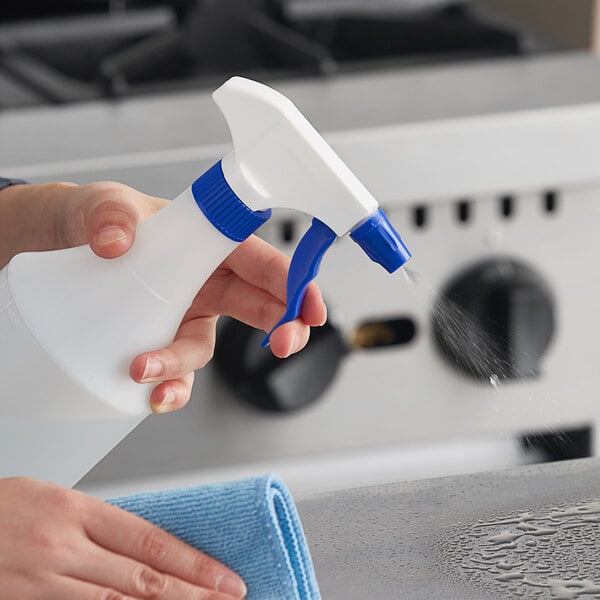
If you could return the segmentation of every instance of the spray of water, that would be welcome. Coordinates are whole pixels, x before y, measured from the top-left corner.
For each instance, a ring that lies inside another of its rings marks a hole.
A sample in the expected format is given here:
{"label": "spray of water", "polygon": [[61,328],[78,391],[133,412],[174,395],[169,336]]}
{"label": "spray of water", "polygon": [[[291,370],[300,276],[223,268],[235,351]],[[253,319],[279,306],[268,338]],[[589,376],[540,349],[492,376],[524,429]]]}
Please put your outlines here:
{"label": "spray of water", "polygon": [[[404,266],[403,273],[413,294],[417,295],[418,301],[428,303],[433,315],[433,330],[439,343],[445,350],[446,358],[453,357],[457,368],[483,385],[489,385],[496,391],[497,413],[502,409],[501,397],[503,384],[513,379],[519,371],[514,363],[508,342],[497,335],[491,336],[477,319],[450,298],[443,295],[435,288],[416,270]],[[551,427],[545,427],[546,432],[556,435],[557,446],[567,446],[570,439]]]}
{"label": "spray of water", "polygon": [[466,372],[473,377],[483,383],[489,383],[494,389],[499,389],[501,382],[509,378],[515,366],[506,349],[508,345],[506,341],[488,334],[479,321],[453,300],[441,294],[432,286],[415,270],[404,267],[404,275],[414,293],[419,295],[419,302],[425,301],[430,305],[433,316],[433,329],[440,345],[445,348],[447,357],[453,356],[459,369]]}
{"label": "spray of water", "polygon": [[473,316],[451,299],[443,296],[438,296],[433,302],[433,325],[435,334],[441,346],[445,349],[448,356],[453,356],[460,369],[480,381],[488,383],[497,389],[502,381],[507,380],[514,371],[514,365],[510,356],[506,351],[507,345],[506,341],[496,337],[492,337]]}

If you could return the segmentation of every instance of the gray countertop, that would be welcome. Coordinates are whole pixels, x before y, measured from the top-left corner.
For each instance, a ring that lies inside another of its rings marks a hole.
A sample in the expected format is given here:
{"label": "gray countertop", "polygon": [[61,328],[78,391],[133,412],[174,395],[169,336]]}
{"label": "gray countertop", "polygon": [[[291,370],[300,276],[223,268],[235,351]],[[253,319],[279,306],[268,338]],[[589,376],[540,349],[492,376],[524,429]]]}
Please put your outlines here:
{"label": "gray countertop", "polygon": [[600,459],[586,459],[473,475],[452,477],[341,491],[300,501],[298,506],[311,549],[324,600],[363,600],[368,597],[383,600],[512,600],[518,598],[573,600],[600,599]]}

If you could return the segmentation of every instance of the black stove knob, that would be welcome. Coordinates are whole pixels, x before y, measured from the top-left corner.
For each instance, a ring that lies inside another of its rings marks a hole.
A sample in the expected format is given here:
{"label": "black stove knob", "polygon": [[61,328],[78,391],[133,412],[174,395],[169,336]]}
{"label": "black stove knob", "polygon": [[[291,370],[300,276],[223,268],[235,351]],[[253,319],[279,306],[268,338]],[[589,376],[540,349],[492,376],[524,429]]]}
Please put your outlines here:
{"label": "black stove knob", "polygon": [[540,370],[540,360],[550,343],[555,326],[553,300],[549,287],[533,269],[515,260],[492,259],[475,265],[453,279],[435,303],[433,309],[433,334],[439,348],[450,363],[463,373],[473,378],[494,383],[500,380],[525,378],[536,376]]}
{"label": "black stove knob", "polygon": [[219,331],[214,357],[215,370],[224,383],[240,400],[267,411],[284,412],[296,410],[315,402],[334,379],[342,359],[349,349],[338,329],[329,323],[311,330],[310,340],[302,351],[285,359],[277,359],[268,348],[261,348],[260,343],[265,333],[232,319],[228,319]]}

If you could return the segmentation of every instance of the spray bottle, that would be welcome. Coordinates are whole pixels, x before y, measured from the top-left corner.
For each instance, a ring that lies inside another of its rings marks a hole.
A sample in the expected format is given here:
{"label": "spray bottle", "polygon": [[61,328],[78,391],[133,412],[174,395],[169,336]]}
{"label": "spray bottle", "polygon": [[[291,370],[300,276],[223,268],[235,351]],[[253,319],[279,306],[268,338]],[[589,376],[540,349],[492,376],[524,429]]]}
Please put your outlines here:
{"label": "spray bottle", "polygon": [[139,225],[133,247],[123,256],[112,260],[99,259],[88,246],[56,251],[18,254],[0,273],[0,407],[0,476],[27,475],[70,486],[76,483],[84,474],[151,412],[149,406],[150,384],[136,384],[129,376],[129,364],[136,354],[169,344],[195,295],[216,268],[242,242],[270,218],[272,208],[283,207],[301,211],[313,217],[312,224],[295,251],[287,280],[287,310],[277,326],[298,317],[307,285],[317,274],[322,257],[337,237],[349,234],[370,257],[393,273],[411,256],[373,197],[288,99],[267,86],[236,76],[214,91],[213,98],[225,116],[233,141],[233,150],[168,205]]}

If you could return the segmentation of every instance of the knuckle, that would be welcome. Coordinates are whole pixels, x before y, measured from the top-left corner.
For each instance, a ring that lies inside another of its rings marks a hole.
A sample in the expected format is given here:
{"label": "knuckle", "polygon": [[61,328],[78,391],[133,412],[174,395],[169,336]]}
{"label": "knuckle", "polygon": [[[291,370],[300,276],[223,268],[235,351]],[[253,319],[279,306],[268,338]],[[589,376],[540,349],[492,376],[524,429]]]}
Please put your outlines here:
{"label": "knuckle", "polygon": [[108,181],[103,181],[84,185],[80,188],[82,197],[87,201],[94,203],[99,203],[106,197],[117,193],[118,184]]}
{"label": "knuckle", "polygon": [[109,199],[119,198],[125,191],[127,189],[125,185],[114,181],[107,180],[92,183],[82,186],[85,191],[88,198],[92,199],[101,200],[105,198]]}
{"label": "knuckle", "polygon": [[81,499],[71,490],[54,486],[51,486],[46,492],[46,499],[51,509],[63,513],[71,514],[80,512],[81,507]]}
{"label": "knuckle", "polygon": [[209,569],[209,564],[210,560],[207,555],[199,552],[194,558],[191,566],[190,571],[191,576],[193,581],[201,581],[206,579],[206,576]]}
{"label": "knuckle", "polygon": [[81,503],[75,493],[57,488],[49,488],[45,491],[43,501],[39,504],[39,509],[47,518],[38,517],[32,520],[23,533],[26,537],[28,544],[37,557],[45,562],[58,560],[59,556],[63,558],[73,556],[76,540],[64,532],[58,524],[69,520],[73,522],[78,520],[81,512]]}
{"label": "knuckle", "polygon": [[239,296],[236,292],[235,285],[238,278],[235,272],[229,269],[221,268],[213,273],[209,279],[210,285],[206,295],[210,295],[214,298],[213,302],[217,312],[226,311],[239,302]]}
{"label": "knuckle", "polygon": [[282,273],[287,273],[289,266],[289,258],[282,253],[276,252],[267,262],[264,266],[262,284],[264,289],[270,289],[277,286],[277,284]]}
{"label": "knuckle", "polygon": [[115,185],[98,188],[92,191],[89,197],[91,212],[90,217],[94,223],[129,220],[132,208],[128,200],[127,189]]}
{"label": "knuckle", "polygon": [[141,595],[142,598],[159,598],[164,594],[167,581],[164,575],[145,565],[142,565],[135,569],[132,576],[132,588],[134,595]]}
{"label": "knuckle", "polygon": [[109,224],[116,224],[125,225],[131,221],[132,217],[129,210],[124,206],[117,207],[115,206],[107,206],[103,204],[94,211],[91,218],[91,225],[95,227],[100,227]]}
{"label": "knuckle", "polygon": [[139,544],[141,553],[145,561],[154,564],[160,563],[168,555],[170,546],[169,540],[163,531],[150,525],[141,535]]}
{"label": "knuckle", "polygon": [[175,379],[184,378],[191,374],[197,369],[203,368],[212,360],[214,353],[214,346],[215,342],[214,337],[207,339],[200,339],[194,340],[194,346],[192,350],[187,352],[177,351],[170,349],[165,349],[164,357],[166,366],[164,379]]}
{"label": "knuckle", "polygon": [[270,329],[278,320],[283,313],[285,309],[279,301],[273,298],[263,304],[262,309],[261,320],[266,329]]}
{"label": "knuckle", "polygon": [[185,361],[183,357],[180,353],[176,352],[169,348],[166,354],[166,359],[167,367],[169,374],[172,378],[176,378],[181,376],[186,373],[186,366]]}

